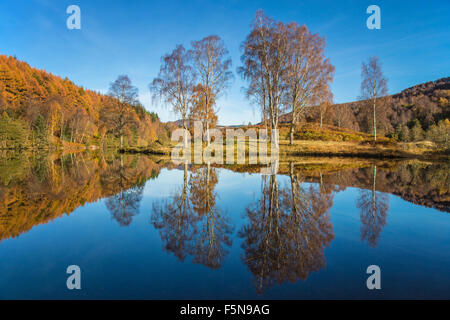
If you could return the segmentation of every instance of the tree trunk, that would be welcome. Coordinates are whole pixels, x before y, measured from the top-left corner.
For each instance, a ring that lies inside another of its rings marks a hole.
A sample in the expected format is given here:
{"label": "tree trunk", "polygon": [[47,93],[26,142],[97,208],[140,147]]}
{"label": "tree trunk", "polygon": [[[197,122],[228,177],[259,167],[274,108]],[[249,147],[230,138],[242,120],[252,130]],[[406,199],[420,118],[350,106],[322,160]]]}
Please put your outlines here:
{"label": "tree trunk", "polygon": [[[205,97],[206,115],[206,127],[207,143],[208,148],[210,144],[209,126],[209,120],[208,122],[209,115],[208,94],[206,94]],[[208,89],[209,91],[209,88]]]}
{"label": "tree trunk", "polygon": [[323,113],[321,108],[320,113],[320,128],[322,128],[323,124]]}
{"label": "tree trunk", "polygon": [[377,138],[376,125],[376,101],[374,98],[373,107],[373,120],[374,136],[374,140],[375,142]]}
{"label": "tree trunk", "polygon": [[188,128],[187,124],[187,120],[185,117],[183,120],[184,131],[183,134],[183,143],[185,150],[187,147],[187,132]]}
{"label": "tree trunk", "polygon": [[372,194],[372,216],[374,219],[376,212],[376,164],[374,167],[373,177]]}
{"label": "tree trunk", "polygon": [[290,128],[290,145],[293,145],[294,139],[294,128],[295,126],[293,122],[292,121]]}
{"label": "tree trunk", "polygon": [[207,145],[209,148],[210,144],[210,138],[209,127],[209,123],[207,118],[206,120],[206,127],[207,141]]}
{"label": "tree trunk", "polygon": [[121,135],[120,138],[120,147],[122,150],[123,146],[123,135]]}

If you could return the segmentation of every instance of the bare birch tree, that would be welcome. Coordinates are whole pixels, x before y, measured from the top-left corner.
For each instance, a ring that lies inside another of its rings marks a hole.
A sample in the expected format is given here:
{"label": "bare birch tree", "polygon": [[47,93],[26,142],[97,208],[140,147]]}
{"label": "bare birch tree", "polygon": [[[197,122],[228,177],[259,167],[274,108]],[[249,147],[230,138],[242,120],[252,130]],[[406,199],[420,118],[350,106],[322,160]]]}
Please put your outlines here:
{"label": "bare birch tree", "polygon": [[198,77],[201,87],[203,91],[206,120],[206,126],[207,142],[209,146],[209,125],[210,119],[207,117],[212,113],[216,113],[217,110],[213,110],[215,103],[214,103],[224,92],[233,77],[231,70],[232,62],[228,55],[228,52],[222,39],[214,34],[199,41],[193,41],[190,53],[192,57],[193,66]]}
{"label": "bare birch tree", "polygon": [[290,144],[293,145],[294,132],[295,126],[302,112],[307,108],[313,107],[327,101],[332,101],[332,95],[329,84],[333,81],[334,68],[324,56],[325,43],[325,39],[316,34],[311,34],[305,25],[301,26],[294,22],[286,25],[287,50],[286,69],[283,80],[286,87],[286,92],[285,102],[291,111],[292,116],[290,130]]}
{"label": "bare birch tree", "polygon": [[260,103],[264,120],[267,114],[272,130],[277,129],[279,117],[282,111],[282,98],[285,88],[283,81],[283,76],[286,71],[287,43],[287,39],[284,24],[277,22],[265,15],[262,10],[258,10],[252,24],[250,33],[242,44],[240,49],[244,52],[241,57],[242,66],[238,70],[243,79],[248,81],[247,96],[252,98]]}
{"label": "bare birch tree", "polygon": [[118,103],[114,106],[114,110],[108,113],[108,118],[114,129],[113,129],[120,137],[120,147],[123,148],[123,137],[125,130],[135,121],[130,115],[129,110],[130,106],[135,104],[137,102],[138,94],[138,89],[132,85],[131,81],[127,75],[120,75],[114,82],[110,84],[109,93],[110,96],[117,99]]}
{"label": "bare birch tree", "polygon": [[159,98],[171,106],[174,113],[181,116],[183,122],[184,132],[184,146],[187,147],[187,137],[186,133],[188,128],[188,116],[190,109],[190,105],[192,101],[192,94],[195,81],[195,75],[191,66],[190,67],[191,58],[190,54],[185,49],[182,45],[177,45],[175,49],[169,54],[167,54],[161,58],[162,63],[158,77],[153,80],[149,87],[154,99]]}
{"label": "bare birch tree", "polygon": [[378,57],[375,56],[370,58],[368,63],[366,65],[363,61],[362,66],[361,98],[366,99],[370,101],[373,109],[373,123],[374,141],[376,141],[377,136],[376,108],[377,98],[387,95],[388,90],[387,87],[387,80],[384,76],[382,72],[380,63]]}

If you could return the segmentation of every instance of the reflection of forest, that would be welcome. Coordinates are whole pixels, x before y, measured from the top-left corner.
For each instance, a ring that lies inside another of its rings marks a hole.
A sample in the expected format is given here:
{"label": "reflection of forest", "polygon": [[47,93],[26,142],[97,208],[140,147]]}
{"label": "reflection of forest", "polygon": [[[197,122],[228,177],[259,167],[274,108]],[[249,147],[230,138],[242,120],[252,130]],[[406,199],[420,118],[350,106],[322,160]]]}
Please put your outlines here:
{"label": "reflection of forest", "polygon": [[26,157],[16,154],[0,157],[0,239],[4,239],[17,236],[36,225],[47,222],[65,213],[70,214],[78,207],[105,197],[110,197],[106,203],[114,218],[122,225],[128,224],[135,213],[144,181],[159,174],[160,166],[147,157],[123,156],[100,156],[96,157],[88,154],[70,154],[60,157],[30,155]]}
{"label": "reflection of forest", "polygon": [[184,261],[187,256],[191,256],[194,263],[202,264],[211,268],[220,268],[228,252],[227,247],[231,246],[232,242],[230,236],[233,230],[226,214],[219,209],[216,203],[217,195],[215,187],[218,182],[217,169],[208,166],[200,167],[193,167],[188,173],[188,165],[184,163],[183,185],[169,198],[161,202],[154,203],[153,212],[151,219],[153,226],[158,229],[164,245],[165,250],[174,254],[179,260]]}
{"label": "reflection of forest", "polygon": [[[323,178],[327,183],[336,184],[342,187],[353,187],[370,190],[374,189],[378,192],[388,193],[400,196],[403,199],[412,203],[435,208],[441,211],[450,212],[450,165],[447,163],[433,163],[409,162],[402,162],[392,167],[382,167],[376,166],[375,173],[373,165],[367,167],[328,173],[324,173]],[[318,176],[314,173],[308,176],[307,180],[312,181],[318,181]],[[374,183],[374,176],[376,176],[376,183]]]}
{"label": "reflection of forest", "polygon": [[[333,185],[338,185],[343,191],[347,187],[352,187],[369,190],[373,190],[374,165],[377,165],[376,176],[376,191],[400,196],[404,200],[423,206],[435,208],[441,211],[450,212],[450,164],[446,163],[413,161],[415,160],[369,162],[352,159],[332,158],[310,158],[303,161],[294,162],[294,172],[299,172],[304,176],[305,182],[322,182]],[[260,172],[260,167],[238,166],[231,166],[227,169],[239,172]],[[289,175],[290,163],[280,163],[278,174]]]}
{"label": "reflection of forest", "polygon": [[[242,260],[252,274],[257,292],[263,292],[273,285],[304,280],[313,272],[325,268],[325,248],[329,246],[334,237],[329,211],[333,204],[334,194],[349,187],[356,187],[360,189],[355,205],[358,209],[361,226],[361,240],[372,246],[377,246],[383,229],[386,224],[389,207],[389,192],[398,195],[406,200],[448,212],[450,203],[449,188],[449,164],[441,163],[437,164],[412,161],[360,163],[349,161],[340,162],[336,160],[323,158],[300,162],[280,163],[278,174],[288,176],[288,183],[281,183],[280,176],[261,176],[261,191],[256,201],[248,205],[245,212],[245,225],[236,233],[242,240]],[[13,154],[0,156],[0,240],[17,236],[36,225],[47,222],[65,213],[70,214],[78,207],[105,197],[105,204],[113,219],[121,226],[128,226],[139,211],[145,183],[148,179],[156,177],[162,167],[172,166],[163,161],[145,156],[109,155],[86,153],[77,153],[59,157],[32,155],[26,156]],[[216,269],[222,266],[232,244],[233,226],[228,216],[217,204],[218,194],[216,187],[219,181],[219,169],[209,165],[201,166],[190,166],[184,163],[182,180],[171,196],[154,202],[151,217],[151,223],[159,233],[165,250],[171,253],[182,262],[189,257],[192,262]],[[228,169],[240,172],[260,172],[258,167],[232,166]]]}
{"label": "reflection of forest", "polygon": [[325,267],[324,249],[328,246],[334,237],[329,211],[333,203],[333,186],[320,184],[316,187],[304,187],[300,174],[294,173],[291,165],[290,182],[287,186],[281,186],[275,175],[263,176],[262,183],[261,198],[247,208],[246,213],[249,222],[239,231],[239,236],[244,239],[242,246],[244,250],[243,260],[253,275],[256,289],[260,294],[273,284],[281,284],[285,282],[295,282],[306,279],[310,273]]}
{"label": "reflection of forest", "polygon": [[[310,273],[326,267],[324,251],[334,237],[329,211],[333,204],[334,194],[351,186],[361,188],[355,204],[359,210],[361,225],[361,241],[365,241],[371,246],[377,246],[383,229],[386,224],[389,207],[389,196],[384,192],[391,190],[405,198],[408,196],[437,207],[444,205],[448,194],[447,183],[448,179],[446,167],[413,162],[380,164],[367,163],[361,168],[350,162],[349,167],[339,164],[338,168],[316,163],[298,164],[292,163],[280,165],[280,174],[289,176],[289,184],[281,185],[279,176],[261,176],[262,182],[260,197],[246,208],[246,224],[237,232],[242,241],[242,260],[252,274],[256,290],[261,293],[273,285],[307,279]],[[154,204],[151,222],[160,234],[165,250],[172,253],[181,261],[191,256],[193,262],[202,264],[212,268],[219,268],[223,263],[231,242],[230,238],[232,229],[226,217],[216,205],[217,194],[215,188],[218,182],[218,169],[208,166],[191,168],[185,163],[182,185],[168,198]],[[241,166],[226,167],[239,172],[253,171],[255,167]],[[310,185],[304,182],[315,182]],[[397,190],[405,190],[403,194]],[[429,197],[432,193],[437,197]],[[425,187],[420,185],[426,183]]]}

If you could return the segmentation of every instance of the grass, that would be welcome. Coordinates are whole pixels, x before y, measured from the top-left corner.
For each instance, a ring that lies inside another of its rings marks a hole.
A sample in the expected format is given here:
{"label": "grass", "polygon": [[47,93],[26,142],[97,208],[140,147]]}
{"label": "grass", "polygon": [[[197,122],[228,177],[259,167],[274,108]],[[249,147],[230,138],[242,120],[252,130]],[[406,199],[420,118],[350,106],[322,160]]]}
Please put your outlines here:
{"label": "grass", "polygon": [[[321,129],[318,124],[312,123],[300,125],[295,128],[293,146],[289,142],[289,125],[284,124],[280,126],[279,133],[279,160],[284,161],[290,158],[295,158],[309,156],[326,156],[372,158],[408,158],[431,159],[448,159],[448,155],[442,150],[436,147],[434,143],[429,141],[425,141],[408,143],[402,143],[386,137],[377,137],[377,141],[373,141],[373,136],[368,134],[349,130],[328,125],[324,125]],[[120,151],[124,153],[139,153],[169,156],[176,143],[163,144],[158,141],[146,147],[130,147],[122,148]],[[245,145],[245,153],[247,158],[249,153],[249,147],[257,145],[257,140],[246,140]],[[194,157],[194,151],[192,147],[190,156]],[[270,154],[270,146],[268,146],[268,151]],[[257,128],[257,126],[252,126],[252,128]],[[206,148],[205,143],[202,148]]]}

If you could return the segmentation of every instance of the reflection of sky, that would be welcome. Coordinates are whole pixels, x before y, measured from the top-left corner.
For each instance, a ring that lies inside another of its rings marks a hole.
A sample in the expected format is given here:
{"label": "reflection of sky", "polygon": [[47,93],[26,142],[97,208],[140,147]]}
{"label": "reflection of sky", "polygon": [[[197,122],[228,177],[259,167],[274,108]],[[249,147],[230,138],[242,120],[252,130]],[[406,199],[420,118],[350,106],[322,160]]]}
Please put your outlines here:
{"label": "reflection of sky", "polygon": [[[230,218],[234,226],[233,243],[222,267],[216,271],[191,262],[190,256],[182,263],[165,250],[159,234],[149,222],[154,201],[172,194],[183,185],[183,170],[171,170],[163,169],[157,179],[146,182],[139,213],[128,227],[120,227],[107,210],[103,200],[80,207],[72,213],[35,227],[16,238],[0,242],[0,298],[224,298],[258,298],[251,281],[252,276],[242,261],[243,251],[237,232],[248,222],[244,214],[247,206],[260,198],[261,180],[260,174],[244,174],[218,169],[219,181],[215,189],[218,194],[217,206],[222,213]],[[276,285],[265,292],[264,298],[323,298],[432,297],[448,298],[450,283],[450,256],[450,216],[446,213],[409,203],[396,196],[390,196],[390,209],[377,248],[372,248],[360,240],[361,220],[355,204],[360,192],[356,187],[335,194],[330,212],[335,238],[325,250],[326,267],[318,272],[312,272],[306,281],[293,284]],[[82,290],[78,292],[68,291],[65,287],[66,276],[65,269],[69,264],[78,264],[82,270]],[[371,264],[380,265],[382,273],[382,292],[368,292],[365,286],[366,275],[365,270]],[[287,186],[289,177],[285,176],[279,178],[280,186]],[[317,188],[317,184],[305,184],[305,189],[312,185]]]}

